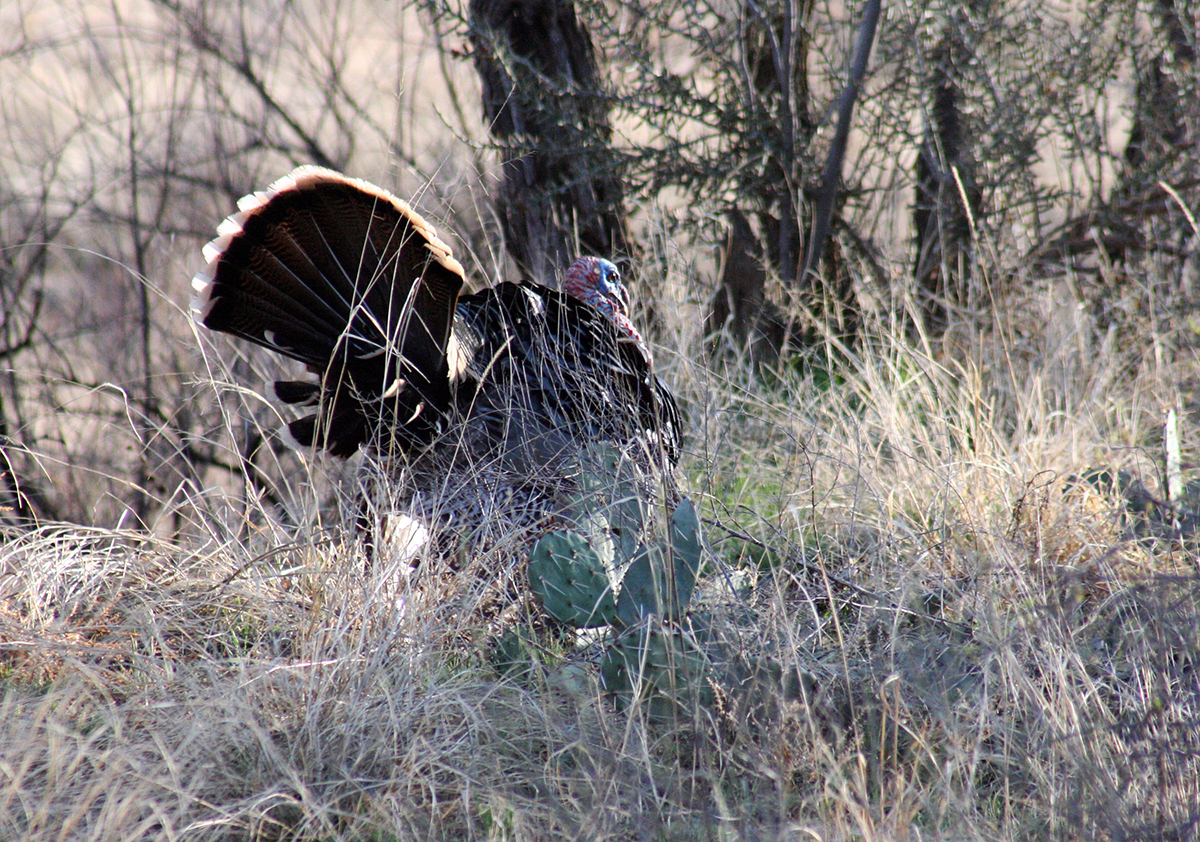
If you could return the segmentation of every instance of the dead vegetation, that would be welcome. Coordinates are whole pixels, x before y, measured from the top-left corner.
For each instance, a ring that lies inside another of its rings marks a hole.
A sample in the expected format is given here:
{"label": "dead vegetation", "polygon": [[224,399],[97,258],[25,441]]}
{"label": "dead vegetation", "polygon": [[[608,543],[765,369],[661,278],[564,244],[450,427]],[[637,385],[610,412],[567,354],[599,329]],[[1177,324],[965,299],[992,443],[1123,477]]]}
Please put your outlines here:
{"label": "dead vegetation", "polygon": [[[806,319],[771,261],[780,196],[753,187],[771,168],[731,141],[699,190],[637,180],[659,130],[674,133],[665,163],[695,174],[708,114],[688,79],[715,86],[720,72],[684,77],[680,39],[700,30],[678,18],[658,43],[662,90],[614,84],[615,101],[695,105],[641,125],[618,107],[610,124],[629,169],[644,298],[653,298],[657,362],[688,410],[681,486],[701,511],[707,564],[686,635],[703,663],[681,658],[667,712],[655,698],[620,706],[605,690],[592,648],[531,628],[512,659],[475,609],[486,594],[460,577],[394,560],[366,567],[339,503],[352,494],[353,469],[301,458],[276,444],[277,410],[254,393],[275,365],[254,351],[193,333],[185,308],[201,245],[240,195],[302,162],[324,162],[385,184],[459,230],[454,249],[479,279],[497,276],[508,259],[487,199],[495,162],[477,115],[465,21],[342,2],[239,7],[151,2],[104,8],[80,1],[55,13],[21,2],[1,10],[0,100],[9,156],[0,161],[0,492],[0,839],[956,839],[1188,839],[1200,818],[1200,501],[1194,260],[1195,162],[1177,151],[1193,119],[1187,110],[1147,112],[1134,91],[1193,85],[1176,4],[1097,6],[1093,30],[1065,19],[1005,48],[1004,32],[1028,32],[1041,3],[984,18],[907,10],[885,20],[834,237],[861,311],[852,343],[834,328],[789,357],[786,319]],[[957,124],[955,160],[972,163],[970,200],[956,205],[944,179],[934,191],[953,219],[916,255],[910,238],[917,143],[933,149],[948,107],[983,101]],[[711,249],[735,210],[743,221],[738,258],[759,280],[748,293],[774,321],[705,335],[721,271]],[[1100,91],[1037,75],[1057,63],[1071,81],[1120,67],[1117,55],[1158,50],[1154,74]],[[624,6],[605,18],[582,6],[605,55],[650,61]],[[842,69],[844,22],[825,5],[801,4],[813,19],[810,64]],[[785,108],[765,70],[754,77],[752,118]],[[788,149],[788,166],[809,174],[821,150],[817,118],[809,146]],[[915,117],[922,83],[948,91],[932,124]],[[960,282],[928,330],[922,291]],[[745,25],[759,59],[772,43],[771,20]],[[937,69],[912,45],[928,29]],[[708,127],[754,125],[728,111]],[[829,79],[804,95],[833,102]]]}

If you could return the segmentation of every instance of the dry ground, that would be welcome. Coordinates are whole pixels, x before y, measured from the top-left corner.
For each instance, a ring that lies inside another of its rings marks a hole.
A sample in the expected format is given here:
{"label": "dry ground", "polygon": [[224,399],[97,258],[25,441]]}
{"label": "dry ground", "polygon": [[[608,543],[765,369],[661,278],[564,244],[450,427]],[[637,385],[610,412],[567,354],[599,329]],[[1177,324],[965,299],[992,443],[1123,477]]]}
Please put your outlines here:
{"label": "dry ground", "polygon": [[1100,332],[1084,309],[1065,310],[1047,285],[1025,300],[1026,330],[953,335],[939,353],[915,351],[880,328],[833,381],[818,370],[777,372],[765,383],[734,366],[700,365],[683,355],[663,362],[690,410],[684,484],[705,518],[708,564],[699,617],[712,662],[699,687],[678,688],[683,714],[657,719],[648,704],[621,710],[603,691],[594,662],[551,643],[518,673],[501,676],[458,584],[416,587],[385,563],[364,574],[361,552],[336,526],[296,536],[260,518],[237,539],[214,527],[208,539],[184,546],[132,533],[55,528],[9,535],[0,547],[0,650],[4,690],[0,722],[0,839],[1021,839],[1191,838],[1200,813],[1197,540],[1186,494],[1173,509],[1162,501],[1161,429],[1167,406],[1182,410],[1185,465],[1195,449],[1193,394],[1196,338],[1188,329],[1152,336]]}

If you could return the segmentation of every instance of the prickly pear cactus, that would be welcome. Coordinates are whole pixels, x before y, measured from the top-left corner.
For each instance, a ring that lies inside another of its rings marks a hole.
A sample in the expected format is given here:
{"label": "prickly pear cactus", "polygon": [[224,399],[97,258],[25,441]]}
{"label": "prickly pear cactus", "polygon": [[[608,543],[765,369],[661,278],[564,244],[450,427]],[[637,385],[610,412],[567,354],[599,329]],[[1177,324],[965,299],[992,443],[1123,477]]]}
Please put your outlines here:
{"label": "prickly pear cactus", "polygon": [[671,542],[679,578],[687,577],[686,593],[681,592],[682,601],[686,604],[690,599],[701,563],[702,549],[699,520],[694,507],[690,500],[685,498],[677,506],[671,521]]}
{"label": "prickly pear cactus", "polygon": [[531,590],[540,601],[548,614],[563,623],[578,628],[591,628],[612,623],[616,616],[616,603],[611,585],[603,563],[583,536],[567,531],[559,531],[542,537],[535,546],[530,557],[528,573]]}
{"label": "prickly pear cactus", "polygon": [[641,627],[624,632],[607,648],[601,666],[601,679],[604,687],[622,709],[628,707],[636,697],[647,703],[652,717],[660,721],[681,716],[687,717],[696,702],[705,703],[711,690],[706,681],[709,668],[708,659],[689,637],[680,633],[678,629],[661,626],[652,620]]}
{"label": "prickly pear cactus", "polygon": [[659,720],[689,715],[692,705],[711,692],[705,680],[708,673],[708,659],[687,629],[695,630],[694,620],[685,617],[702,561],[702,548],[698,519],[693,504],[685,499],[677,507],[670,521],[669,546],[642,545],[627,570],[616,608],[618,633],[606,651],[600,670],[606,690],[624,707],[636,697],[648,702],[650,715]]}
{"label": "prickly pear cactus", "polygon": [[525,679],[535,674],[538,664],[539,643],[528,629],[515,625],[505,630],[493,643],[489,658],[494,669],[501,675],[516,679]]}
{"label": "prickly pear cactus", "polygon": [[633,627],[651,614],[674,620],[682,616],[690,601],[701,562],[701,545],[698,519],[691,501],[684,499],[676,508],[670,523],[671,542],[669,548],[641,545],[625,575],[616,608],[619,621],[626,627]]}
{"label": "prickly pear cactus", "polygon": [[[581,507],[577,523],[587,534],[564,530],[542,537],[533,549],[528,566],[530,587],[549,615],[576,629],[612,625],[600,673],[606,690],[624,707],[637,697],[648,702],[651,715],[658,719],[687,715],[696,702],[704,703],[709,666],[703,643],[698,644],[696,618],[686,616],[702,561],[702,545],[698,518],[691,502],[683,499],[670,518],[668,541],[663,544],[639,544],[633,552],[623,547],[609,532],[608,519],[616,509]],[[618,597],[614,597],[613,568],[625,570]]]}
{"label": "prickly pear cactus", "polygon": [[625,571],[635,554],[639,535],[646,523],[647,515],[643,472],[629,456],[610,443],[597,441],[577,457],[574,468],[577,486],[570,509],[574,529],[588,538],[590,544],[604,563],[614,590],[618,588]]}

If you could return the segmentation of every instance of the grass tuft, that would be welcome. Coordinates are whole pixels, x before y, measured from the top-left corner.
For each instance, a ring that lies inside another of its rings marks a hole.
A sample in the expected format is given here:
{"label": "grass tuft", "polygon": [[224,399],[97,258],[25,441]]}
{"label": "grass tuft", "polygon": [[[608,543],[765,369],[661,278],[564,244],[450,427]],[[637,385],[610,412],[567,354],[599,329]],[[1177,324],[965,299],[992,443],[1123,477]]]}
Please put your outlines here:
{"label": "grass tuft", "polygon": [[[265,501],[222,504],[213,492],[180,504],[196,540],[177,544],[138,533],[53,527],[7,535],[0,553],[0,839],[222,839],[1031,838],[1164,838],[1194,825],[1200,808],[1197,538],[1162,500],[1159,407],[1174,405],[1191,359],[1187,352],[1148,358],[1082,320],[1069,327],[1044,320],[1023,334],[965,327],[937,349],[915,348],[881,327],[870,332],[833,379],[801,366],[763,373],[733,364],[697,365],[685,327],[674,336],[681,355],[659,354],[688,409],[689,435],[681,483],[703,516],[708,553],[687,635],[674,644],[690,666],[673,675],[671,716],[652,698],[607,696],[596,656],[536,627],[502,641],[486,623],[478,575],[408,575],[385,558],[366,572],[361,549],[321,504],[331,485],[315,471],[285,518]],[[1194,464],[1195,426],[1184,412],[1183,464]]]}

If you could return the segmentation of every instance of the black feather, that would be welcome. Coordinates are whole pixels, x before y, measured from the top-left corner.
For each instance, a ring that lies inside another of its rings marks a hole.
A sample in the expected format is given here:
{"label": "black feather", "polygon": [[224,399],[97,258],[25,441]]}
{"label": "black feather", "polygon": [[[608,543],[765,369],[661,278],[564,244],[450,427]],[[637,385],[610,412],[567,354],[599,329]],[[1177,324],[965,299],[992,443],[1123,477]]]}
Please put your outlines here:
{"label": "black feather", "polygon": [[205,327],[243,338],[302,362],[317,375],[317,381],[277,381],[273,390],[282,403],[318,407],[318,412],[289,422],[289,433],[299,444],[347,457],[364,445],[383,451],[427,448],[449,424],[476,425],[487,447],[533,446],[538,452],[601,439],[619,442],[650,441],[674,464],[679,454],[680,420],[674,397],[654,372],[644,352],[597,309],[560,292],[529,283],[506,283],[460,298],[463,271],[429,225],[408,206],[378,188],[317,168],[301,168],[264,193],[245,199],[207,251],[210,264],[196,276],[194,310]]}

